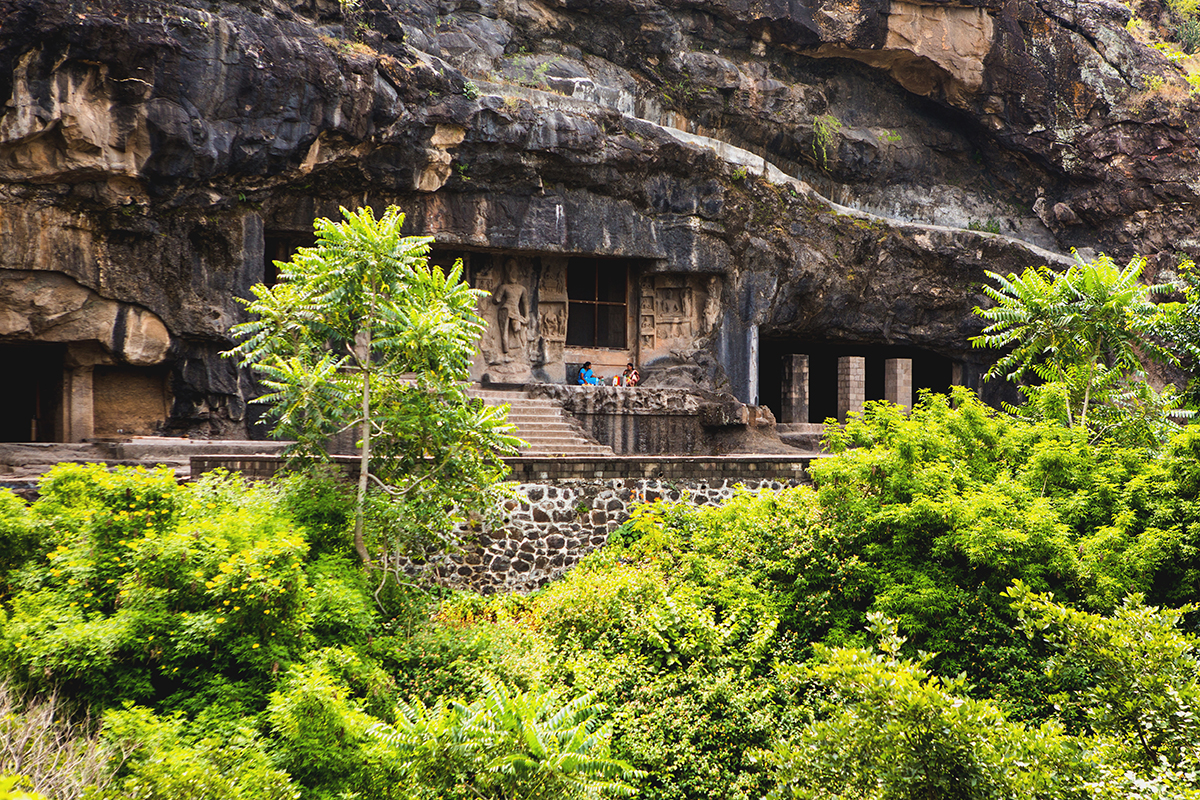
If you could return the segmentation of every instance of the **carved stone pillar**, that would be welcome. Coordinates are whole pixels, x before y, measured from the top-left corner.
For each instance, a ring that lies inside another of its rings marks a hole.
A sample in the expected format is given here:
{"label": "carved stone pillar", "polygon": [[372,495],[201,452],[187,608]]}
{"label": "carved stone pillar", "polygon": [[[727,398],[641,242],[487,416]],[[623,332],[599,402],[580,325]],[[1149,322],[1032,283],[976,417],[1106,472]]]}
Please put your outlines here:
{"label": "carved stone pillar", "polygon": [[785,357],[783,363],[783,394],[780,421],[784,423],[807,423],[809,419],[809,355],[792,354]]}
{"label": "carved stone pillar", "polygon": [[884,381],[885,385],[884,394],[885,400],[891,403],[902,406],[906,412],[911,411],[912,405],[912,359],[885,359]]}
{"label": "carved stone pillar", "polygon": [[83,365],[67,370],[64,375],[64,439],[69,442],[81,442],[92,437],[94,433],[93,365]]}
{"label": "carved stone pillar", "polygon": [[847,356],[838,358],[838,421],[845,424],[849,412],[861,413],[865,400],[865,357],[853,356]]}

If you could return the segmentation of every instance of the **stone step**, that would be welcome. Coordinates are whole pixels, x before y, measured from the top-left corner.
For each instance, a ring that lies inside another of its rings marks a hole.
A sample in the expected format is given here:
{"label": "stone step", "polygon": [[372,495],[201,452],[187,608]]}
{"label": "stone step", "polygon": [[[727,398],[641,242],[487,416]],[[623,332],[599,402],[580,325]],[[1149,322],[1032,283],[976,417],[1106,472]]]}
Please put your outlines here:
{"label": "stone step", "polygon": [[511,403],[500,403],[488,404],[496,406],[507,405],[509,409],[510,413],[554,413],[558,411],[560,407],[552,401],[545,401],[541,403],[535,403],[531,402]]}
{"label": "stone step", "polygon": [[[588,441],[587,437],[582,435],[578,429],[563,421],[553,420],[549,423],[536,423],[530,426],[519,426],[519,430],[523,431],[530,436],[570,437]],[[554,424],[558,427],[546,428],[546,424]]]}
{"label": "stone step", "polygon": [[548,445],[557,446],[565,446],[577,444],[581,446],[590,446],[595,444],[577,435],[557,434],[539,434],[526,437],[522,437],[531,447]]}
{"label": "stone step", "polygon": [[823,434],[824,427],[823,423],[777,423],[776,430],[781,433]]}
{"label": "stone step", "polygon": [[506,419],[513,424],[527,425],[550,424],[558,424],[574,428],[573,423],[569,420],[565,418],[559,413],[546,413],[542,414],[519,414],[517,415],[509,414]]}
{"label": "stone step", "polygon": [[496,405],[507,404],[511,409],[532,408],[559,408],[559,405],[553,400],[546,398],[530,398],[526,399],[498,399],[494,402],[489,404]]}
{"label": "stone step", "polygon": [[570,447],[548,447],[530,448],[519,451],[521,455],[526,457],[547,456],[591,456],[604,457],[613,455],[611,449],[598,445],[587,446],[577,445]]}
{"label": "stone step", "polygon": [[510,420],[515,419],[520,419],[526,421],[533,421],[543,419],[559,418],[562,414],[559,408],[552,407],[544,409],[530,409],[510,410],[507,415]]}
{"label": "stone step", "polygon": [[471,397],[487,399],[529,398],[529,394],[525,391],[509,390],[479,390],[468,390],[467,394]]}
{"label": "stone step", "polygon": [[522,390],[509,390],[487,389],[472,388],[467,390],[467,396],[488,400],[501,400],[506,401],[510,399],[531,399],[528,393]]}
{"label": "stone step", "polygon": [[485,389],[478,387],[468,388],[468,395],[481,399],[489,405],[509,405],[507,419],[517,429],[512,433],[527,442],[527,447],[520,449],[522,455],[547,456],[575,455],[596,456],[613,455],[612,449],[595,442],[582,433],[556,401],[548,398],[531,398],[526,392],[517,390]]}

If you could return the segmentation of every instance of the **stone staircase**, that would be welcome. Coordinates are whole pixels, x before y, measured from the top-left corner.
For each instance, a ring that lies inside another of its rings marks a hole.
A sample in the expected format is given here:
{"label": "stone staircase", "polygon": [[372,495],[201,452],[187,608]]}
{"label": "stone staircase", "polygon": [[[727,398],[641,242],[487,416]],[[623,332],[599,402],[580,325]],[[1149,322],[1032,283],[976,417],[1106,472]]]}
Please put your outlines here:
{"label": "stone staircase", "polygon": [[528,446],[520,451],[520,456],[615,456],[612,449],[596,442],[585,434],[556,401],[545,398],[533,398],[523,390],[497,389],[474,387],[468,391],[471,396],[481,399],[489,405],[509,404],[508,421],[517,427],[516,435],[527,442]]}

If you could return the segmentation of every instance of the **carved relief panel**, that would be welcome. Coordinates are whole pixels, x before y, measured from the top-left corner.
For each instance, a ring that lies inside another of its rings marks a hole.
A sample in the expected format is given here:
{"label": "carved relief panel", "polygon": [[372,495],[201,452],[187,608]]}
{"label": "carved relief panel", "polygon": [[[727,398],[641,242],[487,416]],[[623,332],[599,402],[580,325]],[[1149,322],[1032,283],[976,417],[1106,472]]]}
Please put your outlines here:
{"label": "carved relief panel", "polygon": [[644,360],[656,349],[655,324],[655,307],[654,278],[646,277],[641,280],[638,311],[639,323],[639,360]]}
{"label": "carved relief panel", "polygon": [[678,276],[664,275],[656,276],[654,294],[656,335],[659,340],[679,340],[692,338],[696,321],[694,317],[694,291],[690,276]]}
{"label": "carved relief panel", "polygon": [[722,277],[713,275],[660,274],[644,277],[641,282],[638,307],[640,358],[647,362],[674,352],[689,351],[695,348],[701,339],[717,326],[720,312]]}
{"label": "carved relief panel", "polygon": [[478,311],[488,324],[482,337],[474,371],[478,377],[494,382],[523,383],[532,379],[532,368],[544,360],[538,332],[539,328],[535,290],[538,272],[536,258],[490,253],[473,253],[469,271],[472,286],[489,292],[490,296],[480,299]]}

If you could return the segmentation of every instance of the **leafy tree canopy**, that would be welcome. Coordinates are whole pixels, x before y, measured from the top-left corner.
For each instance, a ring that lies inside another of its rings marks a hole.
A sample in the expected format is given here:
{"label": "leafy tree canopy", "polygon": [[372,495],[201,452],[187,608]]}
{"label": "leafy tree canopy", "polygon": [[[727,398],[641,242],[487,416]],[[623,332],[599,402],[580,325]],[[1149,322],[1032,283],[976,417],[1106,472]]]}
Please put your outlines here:
{"label": "leafy tree canopy", "polygon": [[[987,378],[1002,377],[1018,383],[1031,371],[1041,384],[1021,387],[1037,413],[1052,418],[1063,417],[1068,426],[1091,427],[1098,436],[1115,432],[1154,441],[1168,429],[1152,420],[1163,420],[1175,408],[1171,391],[1163,398],[1142,382],[1142,356],[1174,361],[1175,357],[1150,337],[1161,312],[1150,296],[1173,290],[1172,284],[1146,285],[1140,279],[1147,260],[1137,256],[1121,269],[1105,254],[1088,261],[1074,251],[1076,263],[1060,274],[1045,267],[1027,269],[1020,275],[987,274],[998,285],[983,287],[995,306],[975,309],[975,313],[989,323],[972,341],[973,346],[1007,350],[988,371]],[[1105,407],[1099,421],[1088,416],[1096,404]],[[1124,423],[1130,432],[1120,431]]]}
{"label": "leafy tree canopy", "polygon": [[[363,562],[400,579],[400,556],[453,544],[453,531],[461,512],[491,510],[506,468],[499,456],[514,453],[519,443],[504,420],[504,410],[469,398],[465,387],[471,358],[485,323],[475,309],[484,293],[463,283],[461,260],[446,271],[427,262],[431,237],[403,236],[404,214],[392,206],[378,220],[371,209],[342,210],[343,222],[319,219],[314,223],[316,246],[300,249],[288,263],[278,262],[280,283],[252,287],[254,298],[244,302],[253,319],[232,328],[241,342],[227,354],[259,373],[269,392],[256,401],[268,404],[276,436],[296,441],[290,452],[297,458],[326,461],[329,440],[352,431],[360,440],[359,480],[355,511],[354,545]],[[364,529],[369,520],[376,520],[374,547],[368,549]]]}

